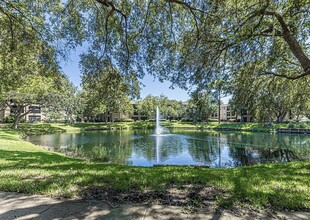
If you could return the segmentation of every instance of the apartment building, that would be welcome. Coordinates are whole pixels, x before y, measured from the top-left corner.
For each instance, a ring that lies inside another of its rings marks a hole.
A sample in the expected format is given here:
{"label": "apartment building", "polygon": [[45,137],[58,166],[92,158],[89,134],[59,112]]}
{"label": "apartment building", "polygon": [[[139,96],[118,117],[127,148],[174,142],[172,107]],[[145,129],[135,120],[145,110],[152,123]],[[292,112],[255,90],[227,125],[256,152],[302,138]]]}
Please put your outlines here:
{"label": "apartment building", "polygon": [[[36,104],[29,106],[25,107],[22,111],[23,113],[29,111],[29,112],[25,117],[24,115],[24,120],[27,122],[34,122],[41,121],[47,119],[46,115],[44,113],[42,108],[38,105],[34,105]],[[11,108],[7,106],[6,108],[0,109],[0,122],[5,122],[5,119],[6,117],[14,115],[14,106]]]}
{"label": "apartment building", "polygon": [[[223,121],[232,120],[236,119],[236,117],[235,113],[231,108],[229,104],[221,104],[220,107],[220,120]],[[218,111],[217,111],[211,115],[211,118],[214,119],[218,119]]]}
{"label": "apartment building", "polygon": [[[221,104],[220,107],[220,120],[223,121],[234,120],[244,122],[249,122],[251,121],[251,117],[246,110],[242,111],[242,117],[239,115],[241,114],[237,115],[236,114],[230,106],[229,104]],[[214,119],[218,119],[218,111],[217,111],[211,115],[211,118]]]}

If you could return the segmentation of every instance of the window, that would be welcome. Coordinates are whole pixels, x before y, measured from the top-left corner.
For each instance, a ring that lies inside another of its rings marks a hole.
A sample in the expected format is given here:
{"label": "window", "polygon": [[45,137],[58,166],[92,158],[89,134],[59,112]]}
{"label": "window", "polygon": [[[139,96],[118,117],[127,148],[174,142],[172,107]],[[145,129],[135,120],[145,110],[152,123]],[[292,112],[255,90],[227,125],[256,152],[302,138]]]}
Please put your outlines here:
{"label": "window", "polygon": [[41,113],[41,108],[36,106],[30,106],[29,109],[31,113]]}
{"label": "window", "polygon": [[230,112],[227,112],[227,116],[230,116],[231,115]]}
{"label": "window", "polygon": [[33,122],[31,123],[36,122],[42,121],[41,120],[41,116],[29,116],[29,122]]}
{"label": "window", "polygon": [[12,114],[20,113],[24,113],[24,107],[14,105],[14,106],[11,107],[10,112]]}

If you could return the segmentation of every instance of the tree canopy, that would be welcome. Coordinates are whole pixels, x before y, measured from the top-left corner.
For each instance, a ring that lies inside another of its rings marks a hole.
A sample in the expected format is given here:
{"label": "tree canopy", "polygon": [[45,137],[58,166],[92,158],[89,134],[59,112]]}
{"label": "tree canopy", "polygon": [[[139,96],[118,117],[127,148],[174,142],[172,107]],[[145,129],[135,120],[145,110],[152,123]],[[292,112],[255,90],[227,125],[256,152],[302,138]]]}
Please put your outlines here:
{"label": "tree canopy", "polygon": [[[258,62],[264,59],[264,63],[256,66],[256,75],[271,75],[294,79],[310,75],[309,44],[309,29],[310,5],[308,0],[288,0],[282,1],[260,0],[238,1],[229,0],[203,1],[162,0],[158,1],[151,0],[145,1],[96,0],[90,1],[83,0],[65,1],[25,1],[2,1],[0,13],[5,17],[8,23],[18,17],[21,24],[27,23],[28,28],[39,33],[44,40],[58,48],[72,48],[86,41],[89,48],[85,55],[90,54],[100,60],[109,61],[111,65],[116,66],[123,73],[133,72],[140,77],[147,72],[155,75],[161,79],[167,79],[180,86],[186,87],[188,83],[205,86],[220,73],[238,74],[238,69],[248,62]],[[281,64],[286,64],[281,68],[276,68]],[[6,30],[10,31],[9,24]],[[220,69],[228,71],[215,71]]]}
{"label": "tree canopy", "polygon": [[28,0],[16,1],[2,0],[0,4],[0,22],[1,28],[0,41],[1,53],[0,75],[2,79],[2,90],[9,88],[16,77],[35,70],[41,74],[56,72],[60,58],[65,58],[68,51],[81,44],[88,49],[81,55],[81,66],[83,79],[87,88],[98,85],[97,79],[102,70],[110,69],[119,72],[119,82],[115,88],[125,85],[133,91],[130,95],[137,95],[138,79],[149,73],[163,80],[170,80],[174,86],[185,88],[192,85],[199,89],[212,89],[219,80],[225,83],[224,89],[236,92],[235,80],[243,80],[248,84],[254,81],[270,80],[271,85],[275,78],[277,83],[272,85],[275,90],[279,83],[286,84],[287,80],[294,80],[296,85],[304,79],[308,80],[310,73],[309,45],[310,23],[310,0],[285,0],[281,1],[263,0],[240,1],[236,0],[194,0],[190,1],[182,0],[104,0],[32,1]]}

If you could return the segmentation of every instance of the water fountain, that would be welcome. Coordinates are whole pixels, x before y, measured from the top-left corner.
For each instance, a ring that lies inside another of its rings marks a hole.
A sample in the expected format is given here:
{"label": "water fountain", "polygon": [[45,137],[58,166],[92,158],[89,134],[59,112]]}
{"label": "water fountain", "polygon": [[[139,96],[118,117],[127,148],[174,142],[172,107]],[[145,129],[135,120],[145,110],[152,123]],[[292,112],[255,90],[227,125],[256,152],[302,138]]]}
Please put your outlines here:
{"label": "water fountain", "polygon": [[162,131],[162,129],[160,125],[160,114],[158,106],[156,108],[156,135],[160,135]]}

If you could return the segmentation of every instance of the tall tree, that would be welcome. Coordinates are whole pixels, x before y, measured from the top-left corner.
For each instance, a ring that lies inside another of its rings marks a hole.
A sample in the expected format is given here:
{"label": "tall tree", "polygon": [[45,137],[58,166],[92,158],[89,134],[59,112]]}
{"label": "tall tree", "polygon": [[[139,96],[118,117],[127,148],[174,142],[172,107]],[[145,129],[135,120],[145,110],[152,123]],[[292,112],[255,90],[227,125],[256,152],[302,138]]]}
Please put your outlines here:
{"label": "tall tree", "polygon": [[192,104],[188,106],[190,109],[195,109],[193,113],[193,110],[192,111],[192,115],[196,115],[195,114],[202,120],[208,122],[210,115],[216,111],[216,105],[218,101],[216,97],[216,100],[211,94],[206,91],[204,91],[198,90],[200,91],[196,91],[191,94],[191,99],[188,101]]}
{"label": "tall tree", "polygon": [[[82,80],[83,89],[86,91],[88,108],[92,109],[92,114],[105,114],[105,119],[107,123],[108,113],[111,112],[124,112],[124,113],[133,111],[132,105],[130,105],[130,95],[136,95],[134,90],[131,90],[132,87],[129,85],[125,78],[118,70],[111,66],[104,66],[101,70],[89,68],[89,65],[95,64],[82,61],[83,77],[83,82]],[[89,60],[90,62],[94,60]]]}

